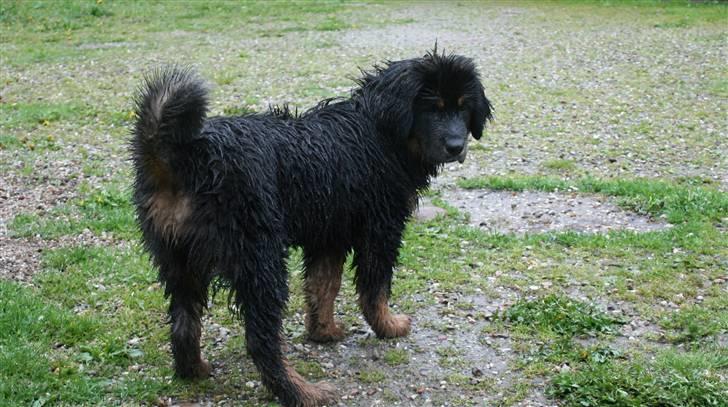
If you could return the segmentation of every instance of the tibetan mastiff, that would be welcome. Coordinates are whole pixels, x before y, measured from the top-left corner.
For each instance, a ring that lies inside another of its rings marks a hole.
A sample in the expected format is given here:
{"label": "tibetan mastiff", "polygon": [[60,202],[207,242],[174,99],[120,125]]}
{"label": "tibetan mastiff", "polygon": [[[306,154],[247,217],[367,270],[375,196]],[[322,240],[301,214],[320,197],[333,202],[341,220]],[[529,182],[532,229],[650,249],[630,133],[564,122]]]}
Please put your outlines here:
{"label": "tibetan mastiff", "polygon": [[212,369],[200,352],[201,320],[211,282],[222,282],[230,288],[231,307],[244,322],[247,349],[265,384],[285,406],[313,406],[336,402],[333,386],[306,382],[288,363],[283,352],[282,320],[289,295],[286,262],[289,247],[297,246],[303,249],[305,271],[306,327],[311,340],[322,342],[341,340],[346,332],[334,318],[334,301],[340,287],[343,264],[348,253],[353,252],[356,291],[363,316],[379,338],[407,336],[411,322],[409,316],[392,314],[388,306],[393,270],[402,241],[403,229],[416,206],[417,198],[444,163],[465,160],[469,134],[479,140],[492,111],[473,61],[463,56],[432,51],[420,58],[388,62],[362,74],[349,98],[325,100],[302,114],[292,113],[286,106],[271,108],[269,112],[232,117],[207,117],[208,91],[204,82],[189,69],[174,67],[161,69],[148,76],[136,99],[137,117],[130,146],[135,173],[133,197],[145,247],[150,253],[170,301],[171,343],[176,375],[182,378],[204,378]]}

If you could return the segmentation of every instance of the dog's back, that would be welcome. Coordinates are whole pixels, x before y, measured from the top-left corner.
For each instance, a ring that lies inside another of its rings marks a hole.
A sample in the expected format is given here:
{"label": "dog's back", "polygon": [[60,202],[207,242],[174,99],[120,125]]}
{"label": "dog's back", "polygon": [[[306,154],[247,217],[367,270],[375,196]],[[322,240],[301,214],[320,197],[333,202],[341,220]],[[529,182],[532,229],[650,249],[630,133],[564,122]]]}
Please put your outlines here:
{"label": "dog's back", "polygon": [[132,143],[133,158],[137,172],[135,199],[142,230],[162,238],[179,238],[181,233],[196,234],[198,227],[189,228],[189,223],[204,223],[208,229],[218,224],[216,218],[233,211],[255,214],[270,212],[269,225],[288,237],[288,243],[301,246],[335,246],[349,250],[360,225],[366,218],[395,211],[399,219],[405,219],[410,208],[406,205],[392,205],[407,202],[416,186],[406,184],[408,180],[396,158],[382,146],[382,140],[377,139],[374,122],[357,110],[350,100],[320,105],[300,116],[271,113],[236,117],[206,117],[207,104],[205,84],[189,70],[171,68],[157,72],[148,78],[137,103],[137,122]]}

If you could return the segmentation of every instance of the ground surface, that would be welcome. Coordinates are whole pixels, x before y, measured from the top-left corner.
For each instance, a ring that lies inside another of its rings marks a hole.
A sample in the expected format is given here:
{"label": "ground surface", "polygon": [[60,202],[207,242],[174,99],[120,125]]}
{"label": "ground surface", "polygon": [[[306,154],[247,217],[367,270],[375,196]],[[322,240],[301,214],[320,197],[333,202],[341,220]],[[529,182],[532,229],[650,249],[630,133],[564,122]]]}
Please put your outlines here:
{"label": "ground surface", "polygon": [[193,65],[213,84],[213,114],[235,114],[288,102],[303,109],[326,97],[346,95],[358,70],[383,60],[417,57],[434,46],[472,57],[479,66],[488,97],[495,103],[496,118],[481,141],[472,143],[466,163],[448,165],[425,198],[420,218],[408,228],[393,289],[393,305],[414,317],[413,334],[400,340],[377,341],[358,313],[351,284],[345,284],[337,305],[350,335],[341,343],[323,346],[307,342],[303,328],[299,253],[293,250],[290,264],[293,293],[285,328],[292,364],[312,380],[332,381],[342,395],[341,405],[725,405],[728,398],[728,236],[728,120],[728,13],[725,6],[569,2],[537,3],[517,2],[232,4],[200,3],[6,2],[0,4],[0,349],[0,404],[186,404],[247,405],[274,404],[245,354],[239,324],[225,309],[225,293],[218,293],[203,328],[204,352],[214,365],[214,378],[196,384],[173,380],[162,291],[140,247],[129,198],[131,174],[126,151],[133,95],[145,70],[171,62]]}

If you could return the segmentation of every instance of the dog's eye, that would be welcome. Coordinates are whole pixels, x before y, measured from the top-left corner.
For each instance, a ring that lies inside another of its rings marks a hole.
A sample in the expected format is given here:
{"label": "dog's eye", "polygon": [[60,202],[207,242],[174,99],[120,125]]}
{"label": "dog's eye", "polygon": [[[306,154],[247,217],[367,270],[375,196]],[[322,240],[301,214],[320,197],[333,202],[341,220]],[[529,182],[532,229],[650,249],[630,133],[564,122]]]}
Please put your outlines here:
{"label": "dog's eye", "polygon": [[445,103],[443,99],[442,98],[438,98],[436,102],[436,104],[437,108],[441,110],[444,109],[445,105]]}
{"label": "dog's eye", "polygon": [[464,106],[465,99],[465,96],[463,95],[464,96],[460,96],[457,101],[457,105],[460,109],[461,108]]}

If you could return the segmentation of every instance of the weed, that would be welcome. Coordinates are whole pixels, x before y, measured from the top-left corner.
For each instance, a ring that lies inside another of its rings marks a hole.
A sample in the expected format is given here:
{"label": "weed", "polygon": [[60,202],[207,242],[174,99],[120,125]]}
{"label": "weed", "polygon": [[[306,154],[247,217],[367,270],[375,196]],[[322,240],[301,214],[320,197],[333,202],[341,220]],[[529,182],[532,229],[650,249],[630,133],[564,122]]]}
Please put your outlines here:
{"label": "weed", "polygon": [[408,363],[409,361],[409,355],[407,351],[403,349],[396,348],[392,349],[386,351],[383,356],[383,360],[390,366],[396,366]]}
{"label": "weed", "polygon": [[639,358],[626,362],[589,363],[577,370],[559,374],[553,380],[548,389],[548,393],[563,400],[567,406],[601,406],[608,405],[631,406],[724,406],[728,395],[728,385],[721,377],[721,372],[728,368],[728,354],[723,350],[713,352],[683,353],[675,351],[666,351],[661,353],[652,361]]}
{"label": "weed", "polygon": [[678,343],[697,342],[722,332],[728,332],[728,303],[722,299],[723,304],[719,304],[713,307],[691,305],[677,310],[664,317],[660,321],[660,325],[665,328],[670,330],[667,336],[670,341]]}
{"label": "weed", "polygon": [[385,375],[382,371],[378,370],[360,370],[358,376],[360,381],[364,383],[373,384],[380,383],[385,380]]}
{"label": "weed", "polygon": [[543,162],[543,167],[550,170],[567,172],[575,170],[577,168],[575,163],[573,160],[559,159],[551,160]]}
{"label": "weed", "polygon": [[503,315],[504,319],[512,324],[529,327],[530,329],[551,331],[559,335],[594,335],[598,333],[614,333],[614,328],[620,321],[603,313],[591,305],[565,297],[551,294],[547,296],[531,300],[522,300],[507,309]]}

